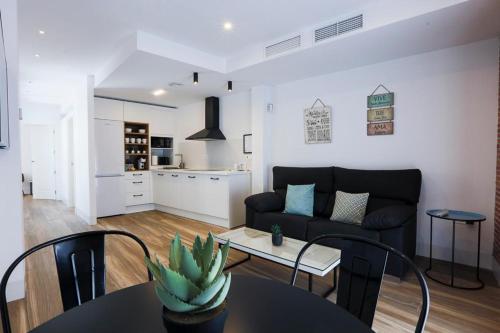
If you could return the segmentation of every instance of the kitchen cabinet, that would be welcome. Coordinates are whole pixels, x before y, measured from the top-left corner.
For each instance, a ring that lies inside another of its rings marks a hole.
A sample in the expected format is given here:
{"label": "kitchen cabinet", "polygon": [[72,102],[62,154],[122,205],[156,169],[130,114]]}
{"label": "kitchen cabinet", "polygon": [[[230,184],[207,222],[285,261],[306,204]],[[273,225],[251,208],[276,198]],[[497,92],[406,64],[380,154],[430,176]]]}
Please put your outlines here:
{"label": "kitchen cabinet", "polygon": [[160,170],[153,172],[152,184],[156,208],[162,211],[219,225],[228,228],[232,228],[244,224],[245,215],[244,199],[250,195],[250,174],[245,172],[208,172],[170,171]]}
{"label": "kitchen cabinet", "polygon": [[127,194],[126,197],[126,206],[132,206],[143,205],[152,203],[152,198],[150,178],[150,173],[147,171],[136,171],[134,172],[127,172],[125,177]]}
{"label": "kitchen cabinet", "polygon": [[124,102],[124,120],[132,122],[143,122],[151,124],[149,128],[151,135],[168,136],[172,136],[176,133],[175,120],[174,109],[163,107],[130,102]]}
{"label": "kitchen cabinet", "polygon": [[97,96],[94,100],[94,118],[98,119],[107,120],[111,120],[124,121],[124,102],[120,101],[102,98],[97,98]]}

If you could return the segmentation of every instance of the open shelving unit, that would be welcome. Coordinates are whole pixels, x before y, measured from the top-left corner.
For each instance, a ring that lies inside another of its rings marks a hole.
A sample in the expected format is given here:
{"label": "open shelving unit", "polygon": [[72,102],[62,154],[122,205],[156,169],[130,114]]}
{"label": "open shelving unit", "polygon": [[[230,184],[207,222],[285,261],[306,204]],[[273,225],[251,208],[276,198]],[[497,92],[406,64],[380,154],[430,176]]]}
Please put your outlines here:
{"label": "open shelving unit", "polygon": [[[125,139],[124,143],[125,161],[125,171],[149,170],[150,161],[149,160],[150,143],[149,132],[149,123],[125,122],[124,125],[124,135]],[[144,167],[140,169],[141,159],[145,159]],[[131,169],[132,165],[134,169]]]}

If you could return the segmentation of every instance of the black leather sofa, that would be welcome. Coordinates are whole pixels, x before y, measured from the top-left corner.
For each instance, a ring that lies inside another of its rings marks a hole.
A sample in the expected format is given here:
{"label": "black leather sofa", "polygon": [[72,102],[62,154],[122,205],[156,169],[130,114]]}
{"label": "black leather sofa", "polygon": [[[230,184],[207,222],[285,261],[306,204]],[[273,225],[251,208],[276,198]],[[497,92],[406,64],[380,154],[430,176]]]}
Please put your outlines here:
{"label": "black leather sofa", "polygon": [[[246,226],[265,231],[270,231],[271,225],[276,224],[280,225],[285,236],[303,240],[310,240],[322,234],[335,233],[357,235],[377,240],[401,251],[410,258],[414,258],[416,247],[416,216],[421,186],[421,173],[419,169],[401,170],[358,170],[335,167],[312,167],[304,168],[275,166],[273,170],[273,191],[250,196],[245,200],[246,208]],[[335,194],[337,190],[350,193],[369,193],[366,215],[361,226],[337,222],[330,220],[335,200]],[[309,217],[282,213],[284,209],[287,185],[315,184],[314,217]],[[397,258],[389,257],[386,268],[386,273],[403,278],[407,270],[406,265]],[[324,245],[335,247],[341,246],[330,241]]]}

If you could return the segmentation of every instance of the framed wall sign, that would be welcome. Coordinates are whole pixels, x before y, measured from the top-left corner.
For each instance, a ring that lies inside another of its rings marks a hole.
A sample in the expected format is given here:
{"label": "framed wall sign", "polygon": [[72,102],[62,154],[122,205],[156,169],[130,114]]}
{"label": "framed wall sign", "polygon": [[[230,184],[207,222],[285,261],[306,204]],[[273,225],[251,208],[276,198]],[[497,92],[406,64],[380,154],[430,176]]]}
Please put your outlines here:
{"label": "framed wall sign", "polygon": [[[331,143],[331,136],[332,118],[331,120],[332,108],[326,105],[318,98],[311,107],[304,110],[304,128],[305,142],[306,144],[325,143]],[[319,102],[322,106],[315,106]]]}
{"label": "framed wall sign", "polygon": [[[394,92],[389,91],[383,84],[379,84],[371,95],[367,96],[367,136],[386,135],[390,135],[394,134]],[[379,88],[383,88],[387,92],[380,94],[375,94]]]}
{"label": "framed wall sign", "polygon": [[0,11],[0,149],[4,148],[8,148],[9,144],[9,126],[8,93],[8,79],[6,54],[5,47],[2,23],[2,17]]}
{"label": "framed wall sign", "polygon": [[246,154],[252,154],[252,134],[247,134],[243,135],[243,153]]}

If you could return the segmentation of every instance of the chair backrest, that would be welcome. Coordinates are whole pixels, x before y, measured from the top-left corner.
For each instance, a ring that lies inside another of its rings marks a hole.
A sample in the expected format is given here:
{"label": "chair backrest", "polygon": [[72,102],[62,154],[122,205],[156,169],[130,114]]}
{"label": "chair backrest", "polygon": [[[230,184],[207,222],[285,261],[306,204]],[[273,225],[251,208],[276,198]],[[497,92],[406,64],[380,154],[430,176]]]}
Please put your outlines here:
{"label": "chair backrest", "polygon": [[[32,254],[49,246],[53,246],[64,312],[68,310],[105,294],[105,235],[120,235],[131,238],[140,245],[146,257],[150,257],[147,247],[138,237],[128,232],[116,230],[98,230],[69,235],[54,239],[38,245],[26,251],[13,262],[6,271],[0,283],[0,309],[3,331],[5,333],[11,333],[10,321],[6,297],[6,288],[10,276],[19,263]],[[151,273],[147,270],[149,282],[153,279]]]}
{"label": "chair backrest", "polygon": [[320,236],[308,242],[300,251],[296,261],[290,284],[293,286],[295,283],[301,258],[310,246],[327,239],[336,239],[341,241],[340,273],[337,294],[337,303],[369,326],[372,325],[386,263],[389,254],[398,256],[410,266],[417,277],[421,290],[422,306],[415,329],[418,333],[422,332],[428,315],[429,307],[429,292],[425,278],[413,261],[396,249],[376,241],[362,237],[339,234],[330,234]]}

